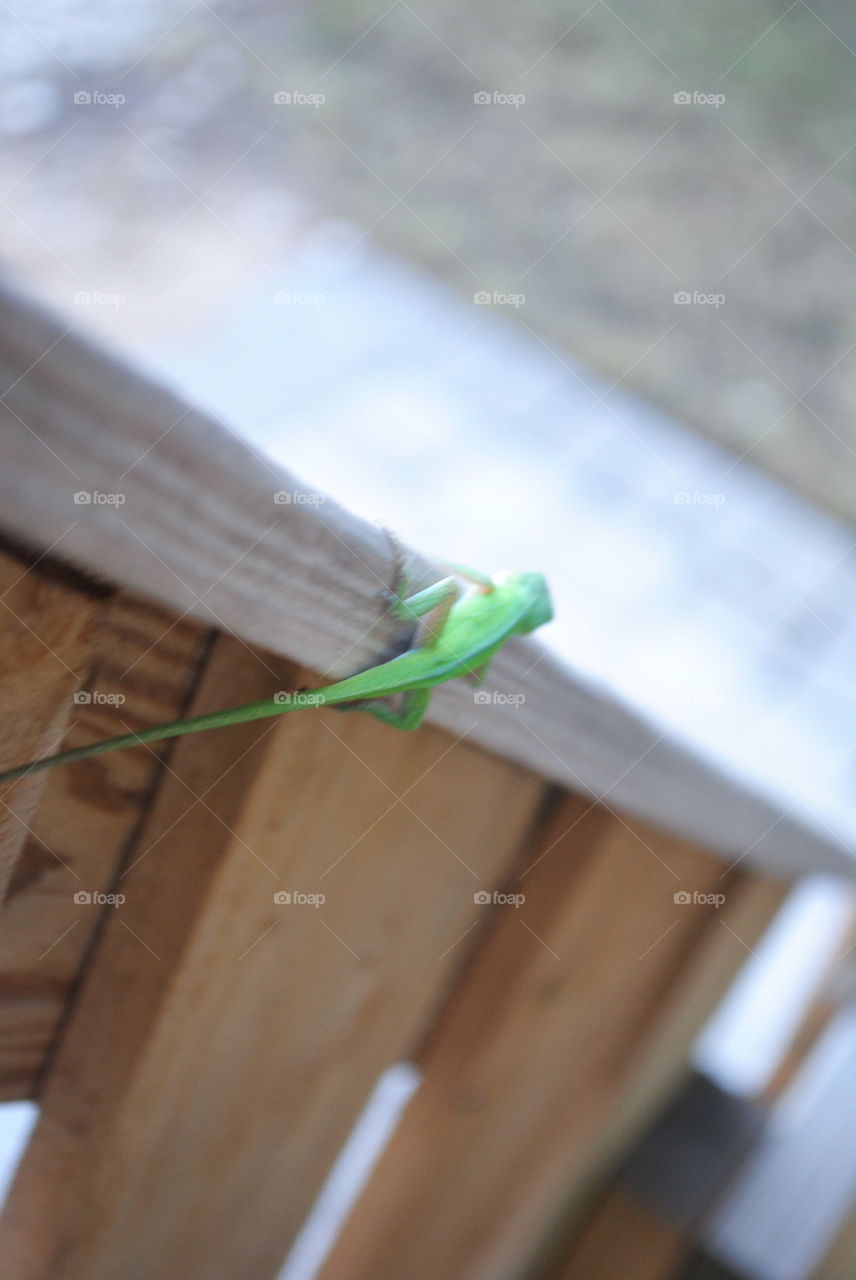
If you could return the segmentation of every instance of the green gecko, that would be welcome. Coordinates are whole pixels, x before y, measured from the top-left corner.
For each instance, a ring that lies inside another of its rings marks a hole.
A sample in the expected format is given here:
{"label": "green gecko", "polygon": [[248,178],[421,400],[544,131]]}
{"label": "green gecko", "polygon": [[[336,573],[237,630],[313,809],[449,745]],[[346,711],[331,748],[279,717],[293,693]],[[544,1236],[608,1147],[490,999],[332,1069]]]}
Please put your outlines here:
{"label": "green gecko", "polygon": [[[362,709],[384,723],[409,731],[420,727],[434,687],[456,677],[471,676],[480,684],[495,653],[511,635],[529,633],[553,618],[550,595],[543,575],[536,572],[501,572],[492,578],[458,566],[450,566],[471,584],[463,593],[455,576],[449,576],[412,595],[405,596],[406,587],[388,595],[394,617],[417,624],[423,619],[421,634],[412,638],[412,647],[395,658],[317,690],[278,695],[270,699],[152,727],[53,755],[0,773],[0,784],[35,771],[144,743],[281,714],[306,706],[338,706],[342,709]],[[384,700],[399,697],[398,707]]]}

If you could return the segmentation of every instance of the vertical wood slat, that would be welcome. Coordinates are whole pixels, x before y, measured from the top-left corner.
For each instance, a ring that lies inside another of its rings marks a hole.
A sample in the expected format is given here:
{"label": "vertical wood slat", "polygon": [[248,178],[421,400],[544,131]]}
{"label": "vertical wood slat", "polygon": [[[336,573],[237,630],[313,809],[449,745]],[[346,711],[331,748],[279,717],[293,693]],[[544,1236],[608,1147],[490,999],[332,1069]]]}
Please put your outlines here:
{"label": "vertical wood slat", "polygon": [[[42,1083],[40,1116],[0,1220],[0,1256],[9,1272],[21,1277],[58,1276],[66,1266],[75,1275],[74,1251],[86,1226],[96,1230],[100,1174],[113,1147],[113,1129],[138,1056],[148,1048],[160,1009],[222,855],[226,831],[237,814],[258,759],[256,747],[264,731],[261,722],[202,737],[179,739],[140,834],[126,860],[131,869],[114,887],[128,898],[123,908],[102,908],[103,933],[72,1015]],[[192,709],[197,712],[222,703],[222,689],[231,688],[239,702],[271,695],[271,676],[261,662],[241,665],[239,645],[220,640],[213,650]],[[285,669],[277,687],[289,688],[289,673]],[[180,784],[172,762],[183,757]],[[190,743],[203,743],[206,751],[187,752]],[[209,798],[204,791],[221,779]],[[229,772],[229,764],[240,758],[240,764]]]}
{"label": "vertical wood slat", "polygon": [[611,1175],[612,1169],[686,1076],[692,1046],[708,1015],[712,1012],[782,904],[790,888],[787,881],[744,873],[727,879],[725,904],[717,910],[709,928],[702,930],[690,952],[684,956],[676,980],[657,1014],[656,1033],[650,1036],[634,1060],[632,1076],[618,1103],[613,1106],[601,1129],[595,1153],[574,1181],[574,1197],[579,1201]]}
{"label": "vertical wood slat", "polygon": [[733,1095],[702,1074],[691,1072],[683,1085],[624,1157],[617,1176],[613,1174],[605,1190],[592,1197],[584,1221],[567,1232],[564,1247],[553,1248],[554,1264],[539,1271],[539,1280],[601,1280],[626,1273],[631,1250],[639,1252],[633,1273],[654,1280],[672,1280],[692,1254],[709,1213],[733,1183],[763,1137],[767,1122],[766,1110],[757,1100]]}
{"label": "vertical wood slat", "polygon": [[[46,578],[12,555],[0,553],[0,771],[54,750],[73,711],[72,695],[84,677],[91,650],[94,623],[103,604],[95,594]],[[36,774],[0,786],[0,899],[2,903],[17,860],[24,844],[45,783],[45,774]]]}
{"label": "vertical wood slat", "polygon": [[[517,882],[526,906],[504,911],[451,1000],[421,1059],[425,1077],[321,1273],[324,1280],[426,1280],[440,1274],[460,1280],[517,1280],[526,1270],[598,1159],[601,1137],[611,1115],[633,1093],[636,1064],[653,1065],[658,1024],[671,1001],[685,1002],[682,976],[693,953],[712,933],[731,956],[729,972],[737,968],[752,940],[731,937],[712,907],[675,904],[678,889],[739,896],[743,876],[725,877],[721,862],[679,841],[622,822],[596,809],[581,817],[581,802],[569,799],[545,837],[545,856]],[[723,983],[696,1006],[694,1024],[697,1028]],[[674,1023],[667,1034],[675,1050]],[[657,1093],[648,1085],[649,1105]]]}
{"label": "vertical wood slat", "polygon": [[[121,888],[127,903],[111,912],[78,1004],[43,1085],[41,1117],[0,1224],[0,1257],[18,1280],[152,1280],[204,1275],[207,1280],[266,1280],[274,1274],[380,1071],[407,1051],[436,1007],[484,917],[473,896],[502,875],[539,808],[544,784],[516,767],[430,729],[405,737],[362,716],[313,713],[180,739]],[[224,687],[236,703],[290,686],[248,666],[238,646],[219,641],[194,709],[222,701]],[[274,891],[327,894],[324,906],[274,903]]]}
{"label": "vertical wood slat", "polygon": [[[122,852],[137,827],[155,779],[165,744],[155,745],[155,754],[143,747],[78,762],[39,776],[45,786],[10,885],[0,932],[0,1098],[5,1100],[31,1097],[99,917],[98,907],[75,901],[75,892],[107,891]],[[209,637],[207,630],[187,620],[179,621],[165,611],[120,594],[105,602],[94,631],[86,688],[92,702],[74,706],[74,719],[62,742],[66,749],[116,734],[180,717],[191,694]]]}

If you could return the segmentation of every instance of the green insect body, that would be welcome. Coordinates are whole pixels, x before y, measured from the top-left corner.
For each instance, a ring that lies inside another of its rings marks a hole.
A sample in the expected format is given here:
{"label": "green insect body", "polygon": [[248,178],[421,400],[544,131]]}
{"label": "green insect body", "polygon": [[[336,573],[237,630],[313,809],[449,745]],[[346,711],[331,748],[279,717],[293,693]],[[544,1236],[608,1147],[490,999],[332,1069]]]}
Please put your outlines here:
{"label": "green insect body", "polygon": [[405,730],[415,730],[423,720],[434,687],[465,675],[481,681],[493,656],[512,635],[529,633],[552,619],[553,611],[545,578],[538,572],[502,572],[491,578],[461,568],[460,574],[471,583],[462,593],[456,577],[446,577],[425,590],[406,597],[401,591],[390,598],[394,616],[417,624],[414,646],[395,658],[317,690],[296,694],[280,694],[274,698],[153,727],[64,752],[0,773],[0,783],[23,777],[31,772],[141,744],[276,715],[311,706],[333,706],[363,710],[383,722]]}

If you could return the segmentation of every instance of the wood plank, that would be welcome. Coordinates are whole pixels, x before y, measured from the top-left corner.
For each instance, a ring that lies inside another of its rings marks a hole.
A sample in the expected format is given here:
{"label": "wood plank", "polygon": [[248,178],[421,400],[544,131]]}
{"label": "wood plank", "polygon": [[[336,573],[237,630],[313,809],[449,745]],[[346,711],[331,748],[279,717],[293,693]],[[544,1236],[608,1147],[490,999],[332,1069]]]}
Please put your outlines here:
{"label": "wood plank", "polygon": [[637,1252],[639,1274],[654,1280],[668,1280],[677,1275],[679,1261],[690,1256],[703,1223],[764,1134],[768,1119],[766,1109],[753,1100],[729,1094],[705,1076],[693,1073],[623,1160],[619,1177],[594,1198],[583,1224],[557,1256],[556,1265],[539,1271],[539,1280],[588,1280],[626,1274],[628,1257]]}
{"label": "wood plank", "polygon": [[[98,592],[51,579],[17,557],[0,551],[0,734],[0,770],[51,751],[60,740],[74,708],[72,696],[84,677],[90,657],[94,622],[101,606]],[[0,902],[5,896],[17,859],[26,841],[45,782],[45,775],[34,775],[0,786]]]}
{"label": "wood plank", "polygon": [[680,1229],[619,1184],[608,1191],[565,1268],[549,1275],[555,1280],[617,1280],[626,1276],[636,1280],[677,1280],[682,1265],[689,1255],[692,1247]]}
{"label": "wood plank", "polygon": [[667,1007],[694,952],[711,930],[721,929],[712,906],[677,904],[675,891],[728,894],[732,886],[715,859],[687,845],[615,819],[602,810],[580,815],[579,803],[569,799],[547,833],[544,856],[516,884],[527,895],[524,907],[505,909],[452,998],[422,1056],[425,1078],[322,1272],[324,1280],[416,1280],[445,1274],[464,1280],[511,1280],[521,1276],[588,1176],[612,1112],[633,1091],[636,1068],[649,1056],[663,1009]]}
{"label": "wood plank", "polygon": [[[85,1211],[93,1212],[93,1183],[137,1059],[146,1046],[197,915],[211,887],[232,821],[241,808],[265,729],[258,723],[178,741],[174,767],[181,780],[167,772],[172,785],[158,788],[136,841],[126,852],[125,873],[114,887],[126,895],[129,911],[104,906],[99,923],[101,935],[71,1017],[42,1084],[40,1118],[0,1221],[0,1253],[6,1270],[19,1277],[59,1275]],[[223,687],[230,685],[240,701],[271,695],[273,685],[288,689],[291,675],[286,668],[277,680],[262,662],[245,661],[237,642],[220,641],[213,650],[192,709],[196,713],[220,702]],[[208,799],[203,792],[225,774]],[[195,802],[188,786],[206,802]]]}
{"label": "wood plank", "polygon": [[570,1188],[572,1202],[583,1203],[620,1160],[687,1075],[691,1049],[706,1020],[722,998],[788,894],[791,886],[784,880],[745,874],[730,876],[724,904],[716,911],[711,928],[702,931],[684,960],[667,999],[657,1013],[656,1033],[641,1048],[634,1062],[632,1078],[604,1123],[593,1157]]}
{"label": "wood plank", "polygon": [[[80,336],[71,325],[1,288],[0,423],[4,439],[4,466],[0,472],[0,523],[8,532],[147,597],[332,677],[363,669],[405,641],[379,594],[392,586],[394,561],[387,535],[254,452],[214,420]],[[477,706],[466,683],[441,690],[431,704],[430,719],[456,736],[466,728],[473,740],[561,785],[598,797],[727,855],[786,874],[816,868],[854,875],[854,834],[837,826],[835,814],[802,812],[791,796],[760,789],[722,763],[703,756],[550,655],[532,638],[510,643],[492,666],[489,689],[497,697]],[[412,549],[406,554],[415,585],[424,585],[439,572]],[[75,491],[123,499],[74,505]],[[290,504],[275,503],[277,492],[292,496]]]}
{"label": "wood plank", "polygon": [[[407,629],[394,622],[380,593],[393,587],[395,562],[388,535],[376,525],[356,520],[325,495],[312,493],[280,467],[267,461],[213,419],[76,333],[75,326],[0,287],[0,418],[4,439],[4,466],[0,475],[0,523],[12,535],[79,565],[167,607],[331,674],[348,674],[372,662]],[[409,567],[419,586],[437,578],[426,561],[414,556]]]}
{"label": "wood plank", "polygon": [[[156,744],[155,754],[143,747],[69,765],[43,776],[44,790],[11,882],[0,933],[0,1098],[5,1100],[31,1097],[100,916],[96,906],[75,901],[76,892],[106,892],[126,846],[136,830],[158,773],[160,759],[173,744]],[[92,700],[74,706],[74,719],[62,742],[68,748],[179,717],[189,701],[210,636],[206,629],[119,593],[105,604],[93,631],[92,652],[84,690]]]}
{"label": "wood plank", "polygon": [[[97,955],[41,1093],[42,1115],[0,1225],[0,1255],[17,1280],[146,1280],[199,1275],[211,1280],[272,1278],[379,1073],[404,1053],[432,1015],[485,918],[473,895],[503,874],[538,809],[543,785],[514,767],[433,730],[406,737],[363,717],[331,713],[249,725],[180,740],[122,885],[127,904],[109,913]],[[221,642],[199,692],[200,707],[222,698],[224,684],[244,700],[246,676],[234,643]],[[274,890],[327,894],[324,906],[274,903]],[[187,787],[206,802],[194,807]]]}

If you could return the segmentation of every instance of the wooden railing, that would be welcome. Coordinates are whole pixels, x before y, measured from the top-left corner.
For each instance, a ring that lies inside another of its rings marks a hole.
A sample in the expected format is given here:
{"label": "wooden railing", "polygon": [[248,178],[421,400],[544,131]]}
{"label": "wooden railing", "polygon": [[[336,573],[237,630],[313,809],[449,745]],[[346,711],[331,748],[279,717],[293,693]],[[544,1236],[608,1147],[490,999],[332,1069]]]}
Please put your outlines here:
{"label": "wooden railing", "polygon": [[[427,728],[407,736],[361,716],[315,711],[134,749],[24,779],[2,795],[2,852],[10,883],[0,944],[3,992],[0,1074],[5,1098],[37,1098],[41,1112],[0,1223],[0,1271],[19,1280],[272,1280],[380,1074],[399,1060],[418,1063],[423,1079],[323,1269],[323,1280],[520,1280],[555,1252],[595,1189],[686,1073],[691,1042],[775,911],[792,873],[809,867],[850,868],[851,850],[808,816],[790,813],[672,743],[633,712],[581,681],[532,640],[509,644],[491,673],[490,689],[526,699],[475,704],[470,686],[440,690]],[[389,537],[328,501],[275,504],[274,493],[308,493],[213,422],[21,300],[6,296],[0,373],[4,466],[0,483],[3,725],[0,766],[105,735],[297,688],[313,676],[349,673],[391,650],[397,637],[380,593],[392,582]],[[438,571],[410,553],[414,583],[430,582]],[[681,893],[724,895],[720,908],[676,899]],[[74,504],[77,491],[123,498]]]}

